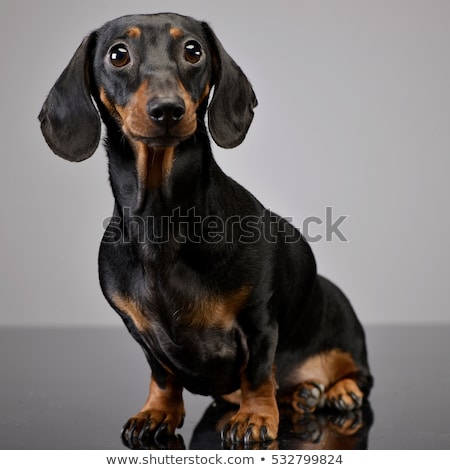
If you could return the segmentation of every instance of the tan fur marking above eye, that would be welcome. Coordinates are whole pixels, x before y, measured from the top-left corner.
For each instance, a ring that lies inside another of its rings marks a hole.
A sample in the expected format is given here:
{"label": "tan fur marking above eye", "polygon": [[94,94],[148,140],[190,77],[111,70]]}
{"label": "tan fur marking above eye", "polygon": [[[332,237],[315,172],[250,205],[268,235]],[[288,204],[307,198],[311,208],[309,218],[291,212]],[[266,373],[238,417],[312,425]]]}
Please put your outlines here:
{"label": "tan fur marking above eye", "polygon": [[323,353],[318,354],[309,358],[305,361],[297,368],[293,370],[290,376],[286,381],[286,385],[294,386],[304,382],[312,382],[322,384],[327,387],[344,377],[357,372],[359,370],[350,354],[341,350],[336,348]]}
{"label": "tan fur marking above eye", "polygon": [[236,317],[244,306],[250,293],[250,287],[244,286],[230,295],[219,297],[213,297],[203,298],[191,305],[189,309],[188,319],[187,323],[191,326],[202,328],[209,327],[220,328],[227,330],[232,328],[235,322]]}
{"label": "tan fur marking above eye", "polygon": [[175,39],[178,39],[182,37],[184,33],[183,32],[180,28],[174,27],[173,27],[169,30],[169,34]]}
{"label": "tan fur marking above eye", "polygon": [[143,332],[149,330],[151,326],[149,320],[138,303],[132,299],[124,297],[119,294],[112,294],[112,300],[115,306],[121,311],[131,318],[134,324],[139,331]]}
{"label": "tan fur marking above eye", "polygon": [[136,27],[132,27],[128,29],[127,34],[129,37],[134,38],[138,38],[141,36],[142,32],[140,28]]}

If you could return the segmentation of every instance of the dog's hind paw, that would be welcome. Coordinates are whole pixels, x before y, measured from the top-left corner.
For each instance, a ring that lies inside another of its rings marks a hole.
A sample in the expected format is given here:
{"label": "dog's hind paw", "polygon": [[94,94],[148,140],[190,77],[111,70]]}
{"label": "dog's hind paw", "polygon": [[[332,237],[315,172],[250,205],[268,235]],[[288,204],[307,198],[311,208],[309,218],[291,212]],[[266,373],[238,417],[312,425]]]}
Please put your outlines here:
{"label": "dog's hind paw", "polygon": [[304,382],[296,389],[292,396],[292,405],[295,410],[300,413],[313,413],[317,408],[321,408],[325,405],[326,397],[324,385],[313,382]]}
{"label": "dog's hind paw", "polygon": [[343,379],[332,386],[326,393],[326,403],[328,407],[333,408],[339,411],[351,411],[362,407],[364,396],[357,384],[353,379]]}

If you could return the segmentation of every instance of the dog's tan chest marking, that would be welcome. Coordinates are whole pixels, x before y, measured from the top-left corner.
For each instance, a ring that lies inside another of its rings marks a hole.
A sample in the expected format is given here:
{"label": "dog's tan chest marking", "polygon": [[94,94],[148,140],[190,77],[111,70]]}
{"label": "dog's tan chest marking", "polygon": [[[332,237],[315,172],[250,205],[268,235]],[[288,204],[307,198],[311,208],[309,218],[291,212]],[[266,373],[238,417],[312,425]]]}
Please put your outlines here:
{"label": "dog's tan chest marking", "polygon": [[[250,293],[250,288],[245,286],[232,293],[225,296],[205,296],[200,299],[189,302],[178,310],[178,315],[180,323],[185,327],[192,327],[198,329],[210,328],[226,330],[232,329],[235,324],[237,316],[244,306]],[[111,296],[112,303],[121,311],[131,318],[137,329],[142,332],[150,330],[151,324],[150,319],[138,302],[126,296],[114,292]]]}

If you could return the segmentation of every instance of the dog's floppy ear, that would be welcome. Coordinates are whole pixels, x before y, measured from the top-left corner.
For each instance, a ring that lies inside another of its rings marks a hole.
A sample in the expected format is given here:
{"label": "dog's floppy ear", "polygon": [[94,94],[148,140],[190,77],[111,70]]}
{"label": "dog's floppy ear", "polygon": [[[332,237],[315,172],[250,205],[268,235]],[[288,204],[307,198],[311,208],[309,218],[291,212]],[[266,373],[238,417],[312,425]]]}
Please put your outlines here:
{"label": "dog's floppy ear", "polygon": [[257,100],[250,82],[240,68],[224,49],[220,42],[207,24],[203,22],[203,27],[208,40],[212,56],[212,62],[214,93],[208,108],[208,126],[214,141],[223,148],[234,148],[244,140],[254,115],[253,109],[257,106]]}
{"label": "dog's floppy ear", "polygon": [[42,132],[47,143],[54,153],[68,160],[78,162],[86,159],[92,155],[98,146],[101,132],[101,124],[99,116],[91,98],[90,87],[90,63],[96,35],[93,33],[85,38],[51,90],[41,110],[39,117]]}

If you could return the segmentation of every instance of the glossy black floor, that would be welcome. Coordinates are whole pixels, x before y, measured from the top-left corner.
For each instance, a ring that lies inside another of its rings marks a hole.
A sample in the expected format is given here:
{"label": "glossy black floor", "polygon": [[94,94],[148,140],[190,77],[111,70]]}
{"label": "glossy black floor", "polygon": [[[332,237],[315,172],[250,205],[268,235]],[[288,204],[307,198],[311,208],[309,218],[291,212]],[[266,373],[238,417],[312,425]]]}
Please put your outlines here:
{"label": "glossy black floor", "polygon": [[[141,407],[147,395],[149,372],[142,352],[123,328],[93,329],[0,329],[0,449],[124,449],[119,430],[124,422]],[[289,410],[282,410],[279,440],[271,444],[269,448],[294,449],[368,448],[373,449],[450,449],[450,326],[378,326],[367,328],[370,360],[376,383],[368,406],[360,413],[345,415],[318,415],[308,419],[296,416]],[[135,446],[199,449],[223,449],[218,431],[233,410],[221,403],[213,403],[211,399],[185,393],[187,417],[178,437],[166,442],[135,442]]]}

